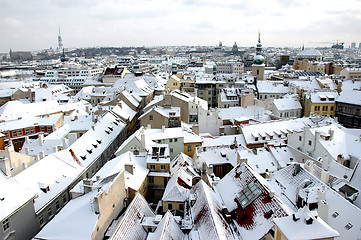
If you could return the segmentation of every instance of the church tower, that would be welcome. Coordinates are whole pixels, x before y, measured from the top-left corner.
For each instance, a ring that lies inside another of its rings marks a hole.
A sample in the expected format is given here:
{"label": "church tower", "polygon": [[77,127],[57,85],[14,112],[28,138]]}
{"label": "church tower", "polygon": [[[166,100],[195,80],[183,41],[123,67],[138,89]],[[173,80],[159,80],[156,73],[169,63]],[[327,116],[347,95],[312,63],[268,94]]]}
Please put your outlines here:
{"label": "church tower", "polygon": [[263,56],[262,55],[262,46],[260,36],[260,31],[259,34],[258,41],[256,49],[256,55],[253,59],[252,70],[252,76],[256,76],[257,78],[257,80],[264,80],[264,72],[265,66],[264,62],[265,60]]}
{"label": "church tower", "polygon": [[60,31],[60,27],[59,25],[59,29],[58,42],[58,48],[59,52],[63,50],[63,46],[62,39]]}

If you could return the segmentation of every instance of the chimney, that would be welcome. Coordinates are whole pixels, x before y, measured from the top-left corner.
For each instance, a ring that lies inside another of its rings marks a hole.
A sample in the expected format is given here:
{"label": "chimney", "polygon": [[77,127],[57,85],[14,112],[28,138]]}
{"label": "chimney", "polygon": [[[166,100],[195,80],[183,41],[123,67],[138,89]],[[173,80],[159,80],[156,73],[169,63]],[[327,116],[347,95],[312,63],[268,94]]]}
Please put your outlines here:
{"label": "chimney", "polygon": [[92,179],[84,178],[86,179],[83,179],[84,194],[86,194],[90,192],[91,191],[92,191],[93,182]]}
{"label": "chimney", "polygon": [[57,152],[58,150],[58,146],[54,146],[53,148],[54,152]]}
{"label": "chimney", "polygon": [[29,137],[27,136],[25,136],[25,143],[28,144],[29,142]]}
{"label": "chimney", "polygon": [[141,143],[144,148],[145,148],[146,145],[145,134],[144,128],[142,128],[141,131]]}
{"label": "chimney", "polygon": [[45,158],[45,152],[44,151],[40,151],[39,154],[39,158],[41,159]]}
{"label": "chimney", "polygon": [[330,128],[328,132],[330,136],[330,140],[333,140],[334,134],[334,130],[333,130]]}
{"label": "chimney", "polygon": [[328,204],[325,198],[326,196],[326,195],[325,191],[321,190],[319,193],[318,200],[319,198],[317,213],[318,211],[318,215],[322,218],[321,219],[327,223],[328,223],[328,215],[329,209]]}
{"label": "chimney", "polygon": [[309,171],[313,176],[314,174],[314,162],[311,160],[307,160],[305,165],[305,169]]}
{"label": "chimney", "polygon": [[148,124],[147,127],[147,129],[151,129],[151,124]]}
{"label": "chimney", "polygon": [[26,147],[25,149],[25,153],[26,155],[30,155],[30,151],[29,147]]}
{"label": "chimney", "polygon": [[62,137],[62,141],[63,149],[65,149],[69,147],[68,143],[68,139],[64,137],[63,139]]}
{"label": "chimney", "polygon": [[329,160],[328,156],[326,155],[325,155],[322,162],[322,169],[326,170],[327,171],[328,170]]}
{"label": "chimney", "polygon": [[329,180],[330,175],[328,171],[323,169],[322,168],[321,177],[321,181],[327,185]]}
{"label": "chimney", "polygon": [[164,97],[164,107],[169,108],[171,107],[171,94],[170,93],[166,93]]}
{"label": "chimney", "polygon": [[40,146],[43,146],[44,138],[44,133],[39,133],[38,137]]}
{"label": "chimney", "polygon": [[162,125],[162,132],[165,133],[165,125]]}
{"label": "chimney", "polygon": [[125,170],[132,174],[133,176],[134,172],[134,164],[132,163],[126,163],[125,166]]}
{"label": "chimney", "polygon": [[199,135],[199,125],[193,125],[192,127],[192,131],[196,134]]}

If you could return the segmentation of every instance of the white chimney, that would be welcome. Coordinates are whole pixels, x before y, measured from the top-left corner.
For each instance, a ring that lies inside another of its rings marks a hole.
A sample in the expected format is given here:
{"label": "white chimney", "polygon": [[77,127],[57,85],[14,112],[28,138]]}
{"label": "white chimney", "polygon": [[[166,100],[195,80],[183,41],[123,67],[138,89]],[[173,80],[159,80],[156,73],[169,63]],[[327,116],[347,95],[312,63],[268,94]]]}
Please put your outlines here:
{"label": "white chimney", "polygon": [[75,133],[69,133],[68,136],[68,141],[70,143],[68,143],[70,147],[77,139],[77,134]]}
{"label": "white chimney", "polygon": [[328,156],[326,156],[328,155],[324,156],[322,163],[322,169],[327,170],[328,170],[329,160]]}
{"label": "white chimney", "polygon": [[57,152],[58,150],[58,146],[54,146],[53,148],[54,152]]}
{"label": "white chimney", "polygon": [[28,144],[29,142],[29,137],[27,136],[25,136],[25,143]]}
{"label": "white chimney", "polygon": [[148,124],[147,127],[147,129],[151,129],[151,124]]}
{"label": "white chimney", "polygon": [[162,125],[162,131],[164,134],[165,130],[165,125]]}
{"label": "white chimney", "polygon": [[322,220],[328,223],[328,215],[329,209],[327,201],[325,200],[326,194],[325,192],[321,190],[319,193],[318,209],[317,210],[318,214]]}
{"label": "white chimney", "polygon": [[26,155],[30,155],[30,151],[29,147],[26,147],[25,149],[25,153]]}
{"label": "white chimney", "polygon": [[63,149],[65,149],[69,147],[68,143],[68,139],[64,137],[63,139],[62,137],[62,141]]}
{"label": "white chimney", "polygon": [[38,137],[40,146],[43,146],[44,138],[44,133],[39,133]]}
{"label": "white chimney", "polygon": [[145,148],[146,144],[144,143],[146,142],[145,139],[145,134],[144,127],[141,131],[141,143],[144,148]]}
{"label": "white chimney", "polygon": [[45,158],[45,152],[44,151],[40,151],[39,154],[39,158],[41,159]]}
{"label": "white chimney", "polygon": [[323,169],[322,168],[321,177],[321,181],[327,185],[329,180],[330,175],[328,171]]}
{"label": "white chimney", "polygon": [[311,160],[307,160],[305,165],[305,169],[309,171],[313,176],[314,174],[314,162]]}
{"label": "white chimney", "polygon": [[333,130],[330,128],[328,132],[330,136],[330,140],[332,140],[334,136],[334,130]]}

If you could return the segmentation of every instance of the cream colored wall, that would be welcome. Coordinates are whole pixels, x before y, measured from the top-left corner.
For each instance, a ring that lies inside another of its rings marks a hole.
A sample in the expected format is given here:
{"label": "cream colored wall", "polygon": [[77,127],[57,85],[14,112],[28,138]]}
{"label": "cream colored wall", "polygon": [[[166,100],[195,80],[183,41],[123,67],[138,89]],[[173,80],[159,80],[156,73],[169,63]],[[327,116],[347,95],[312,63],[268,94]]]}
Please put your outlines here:
{"label": "cream colored wall", "polygon": [[[189,157],[193,157],[195,151],[196,145],[201,146],[202,146],[202,142],[195,142],[193,143],[184,143],[184,154],[188,155]],[[190,145],[191,147],[191,151],[188,151],[188,146]]]}
{"label": "cream colored wall", "polygon": [[[148,126],[148,124],[150,124],[152,128],[159,129],[161,129],[163,125],[166,127],[168,127],[168,119],[162,115],[157,112],[153,110],[147,114],[143,116],[140,120],[141,127],[142,126]],[[150,115],[153,116],[153,120],[150,120]]]}
{"label": "cream colored wall", "polygon": [[97,222],[91,238],[93,240],[103,239],[105,232],[109,226],[111,222],[115,219],[123,208],[123,202],[126,197],[125,185],[124,180],[124,171],[122,171],[115,179],[110,187],[107,192],[103,191],[104,192],[99,192],[99,196],[96,198],[95,205],[97,204],[99,208],[99,213]]}
{"label": "cream colored wall", "polygon": [[166,91],[168,88],[171,92],[172,91],[176,89],[178,89],[179,91],[180,87],[180,81],[178,81],[173,77],[175,76],[171,76],[165,86]]}
{"label": "cream colored wall", "polygon": [[[180,211],[184,211],[185,206],[184,202],[174,202],[164,201],[162,202],[163,206],[163,211],[164,213],[168,211],[169,210],[171,211],[176,209]],[[172,204],[172,209],[168,209],[168,205],[169,203]],[[180,205],[183,205],[183,210],[180,210]]]}
{"label": "cream colored wall", "polygon": [[[11,176],[14,176],[18,174],[28,167],[35,163],[35,158],[32,156],[30,156],[13,151],[10,147],[5,149],[6,150],[0,151],[0,157],[5,157],[3,158],[8,159],[6,164],[8,169],[7,170],[9,171],[5,171]],[[9,170],[12,169],[11,171]]]}

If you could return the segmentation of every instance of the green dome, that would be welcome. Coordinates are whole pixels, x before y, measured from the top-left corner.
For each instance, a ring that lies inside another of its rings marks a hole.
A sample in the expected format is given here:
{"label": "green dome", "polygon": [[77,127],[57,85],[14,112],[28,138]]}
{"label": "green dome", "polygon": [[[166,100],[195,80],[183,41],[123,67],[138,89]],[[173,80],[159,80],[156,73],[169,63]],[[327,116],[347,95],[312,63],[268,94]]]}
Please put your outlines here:
{"label": "green dome", "polygon": [[253,63],[256,64],[263,64],[265,60],[265,58],[261,55],[256,55],[253,59]]}

